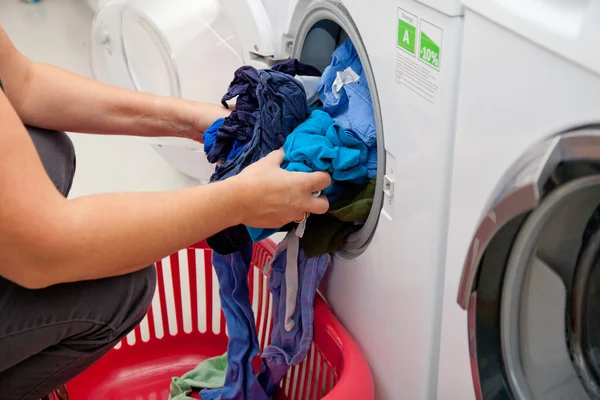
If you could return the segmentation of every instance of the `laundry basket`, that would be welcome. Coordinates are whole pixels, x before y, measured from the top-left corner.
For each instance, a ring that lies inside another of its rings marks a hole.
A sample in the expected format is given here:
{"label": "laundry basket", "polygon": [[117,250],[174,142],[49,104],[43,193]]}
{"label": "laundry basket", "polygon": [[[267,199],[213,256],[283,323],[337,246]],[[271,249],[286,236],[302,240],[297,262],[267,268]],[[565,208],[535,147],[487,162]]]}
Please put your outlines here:
{"label": "laundry basket", "polygon": [[[227,347],[227,333],[218,295],[218,281],[211,264],[211,250],[204,241],[191,248],[182,250],[157,263],[158,285],[151,308],[141,324],[110,352],[90,368],[66,385],[72,400],[167,400],[171,378],[185,373],[205,359],[223,354]],[[325,399],[329,400],[374,399],[374,388],[371,372],[359,348],[322,298],[318,294],[315,300],[314,339],[307,357],[300,365],[291,368],[281,385],[281,390],[274,395],[274,399],[304,400]],[[269,344],[272,324],[272,301],[268,285],[268,277],[262,274],[263,267],[274,253],[275,245],[271,240],[255,243],[251,270],[249,274],[250,297],[256,320],[256,328],[261,349]],[[261,361],[257,356],[255,367]]]}

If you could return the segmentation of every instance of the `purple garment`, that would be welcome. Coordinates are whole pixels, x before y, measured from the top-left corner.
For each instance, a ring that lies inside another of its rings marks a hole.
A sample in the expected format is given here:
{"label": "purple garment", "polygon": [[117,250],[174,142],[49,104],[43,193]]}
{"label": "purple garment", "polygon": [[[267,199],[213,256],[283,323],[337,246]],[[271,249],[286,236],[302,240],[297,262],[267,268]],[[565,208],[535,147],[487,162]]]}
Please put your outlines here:
{"label": "purple garment", "polygon": [[[237,97],[236,108],[220,127],[214,141],[207,152],[207,158],[210,163],[224,162],[232,159],[240,153],[245,145],[251,140],[257,120],[260,118],[258,93],[257,89],[260,83],[260,71],[250,66],[244,66],[235,71],[234,78],[222,100],[222,104],[227,107],[227,101]],[[292,59],[277,64],[271,69],[292,76],[298,75],[307,76],[321,76],[320,71],[311,66],[300,63],[297,59]]]}
{"label": "purple garment", "polygon": [[298,277],[299,285],[295,311],[293,315],[295,325],[291,331],[286,331],[284,324],[286,309],[285,301],[286,297],[286,289],[285,274],[287,249],[273,263],[269,284],[273,299],[273,326],[270,345],[265,348],[262,355],[263,362],[258,377],[260,383],[267,393],[271,394],[278,389],[281,381],[287,373],[290,366],[299,364],[306,356],[313,341],[314,301],[319,284],[331,262],[331,257],[327,254],[317,256],[307,259],[302,250],[299,251],[298,264]]}
{"label": "purple garment", "polygon": [[251,263],[253,246],[249,244],[241,247],[239,252],[224,256],[213,251],[212,261],[220,286],[219,293],[229,335],[227,354],[228,367],[223,388],[201,390],[200,395],[203,400],[265,400],[270,399],[260,384],[253,370],[252,361],[259,352],[259,345],[256,332],[254,315],[249,298],[248,274]]}

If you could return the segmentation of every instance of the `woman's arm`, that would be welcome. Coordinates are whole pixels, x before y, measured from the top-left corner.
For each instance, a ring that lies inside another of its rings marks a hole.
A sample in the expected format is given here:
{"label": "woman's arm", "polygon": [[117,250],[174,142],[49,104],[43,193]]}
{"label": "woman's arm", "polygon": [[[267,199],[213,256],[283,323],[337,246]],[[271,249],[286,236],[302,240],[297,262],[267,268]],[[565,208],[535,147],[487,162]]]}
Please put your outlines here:
{"label": "woman's arm", "polygon": [[68,201],[57,191],[46,174],[31,139],[5,95],[0,92],[0,276],[26,287],[39,288],[58,283],[99,278],[127,273],[148,265],[171,253],[203,239],[225,228],[239,223],[259,227],[276,227],[302,218],[304,212],[325,213],[328,207],[327,199],[311,197],[311,192],[329,187],[330,179],[326,173],[291,173],[279,168],[284,156],[280,150],[245,169],[240,175],[221,182],[173,192],[112,194],[83,197]]}
{"label": "woman's arm", "polygon": [[220,105],[193,102],[170,97],[163,97],[119,88],[104,84],[49,65],[31,61],[15,48],[5,31],[0,26],[0,76],[5,86],[7,96],[23,122],[36,127],[57,130],[88,133],[133,135],[134,136],[173,136],[190,138],[201,141],[203,132],[215,119],[229,115],[229,111]]}

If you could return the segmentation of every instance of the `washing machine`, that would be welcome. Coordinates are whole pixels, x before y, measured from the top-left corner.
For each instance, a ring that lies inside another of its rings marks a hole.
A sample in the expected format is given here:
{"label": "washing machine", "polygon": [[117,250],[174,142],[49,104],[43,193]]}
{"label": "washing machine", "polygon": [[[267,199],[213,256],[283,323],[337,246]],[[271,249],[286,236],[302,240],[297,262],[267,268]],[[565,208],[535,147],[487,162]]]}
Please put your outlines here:
{"label": "washing machine", "polygon": [[[447,0],[398,1],[256,0],[109,0],[96,16],[92,36],[92,66],[97,79],[128,88],[200,101],[219,102],[233,76],[233,71],[243,64],[266,68],[278,61],[293,57],[322,70],[331,62],[331,54],[343,40],[350,37],[362,62],[372,97],[377,135],[378,167],[376,194],[369,218],[361,230],[351,236],[338,253],[321,289],[337,315],[362,347],[375,377],[377,399],[430,399],[436,397],[437,363],[439,348],[449,189],[456,106],[456,92],[462,21],[460,2]],[[201,145],[180,139],[152,139],[152,145],[180,170],[205,180],[211,175]]]}
{"label": "washing machine", "polygon": [[[600,136],[600,1],[522,1],[464,0],[465,16],[453,167],[438,390],[439,399],[579,399],[600,398],[599,267]],[[455,302],[458,287],[458,307]]]}

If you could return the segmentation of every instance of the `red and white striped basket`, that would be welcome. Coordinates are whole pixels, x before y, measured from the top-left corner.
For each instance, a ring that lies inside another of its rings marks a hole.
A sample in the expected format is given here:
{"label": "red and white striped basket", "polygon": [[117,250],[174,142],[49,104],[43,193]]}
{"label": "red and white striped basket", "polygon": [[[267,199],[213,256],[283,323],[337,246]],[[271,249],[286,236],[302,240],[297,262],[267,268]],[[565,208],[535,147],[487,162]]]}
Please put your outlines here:
{"label": "red and white striped basket", "polygon": [[[151,308],[141,324],[103,358],[66,385],[72,400],[168,400],[171,377],[183,375],[205,359],[223,354],[226,350],[228,341],[224,317],[220,307],[218,282],[211,263],[212,252],[204,241],[193,247],[182,250],[157,263],[158,285]],[[306,400],[325,399],[329,400],[374,399],[373,379],[367,363],[358,346],[336,318],[321,296],[317,295],[315,303],[314,340],[308,355],[301,364],[292,368],[281,384],[282,388],[274,397],[275,399]],[[249,275],[250,296],[256,320],[256,328],[261,349],[269,344],[272,324],[272,301],[268,286],[268,276],[262,275],[263,267],[274,253],[275,245],[271,240],[255,244],[251,271]],[[257,356],[255,366],[259,366],[260,360]]]}

